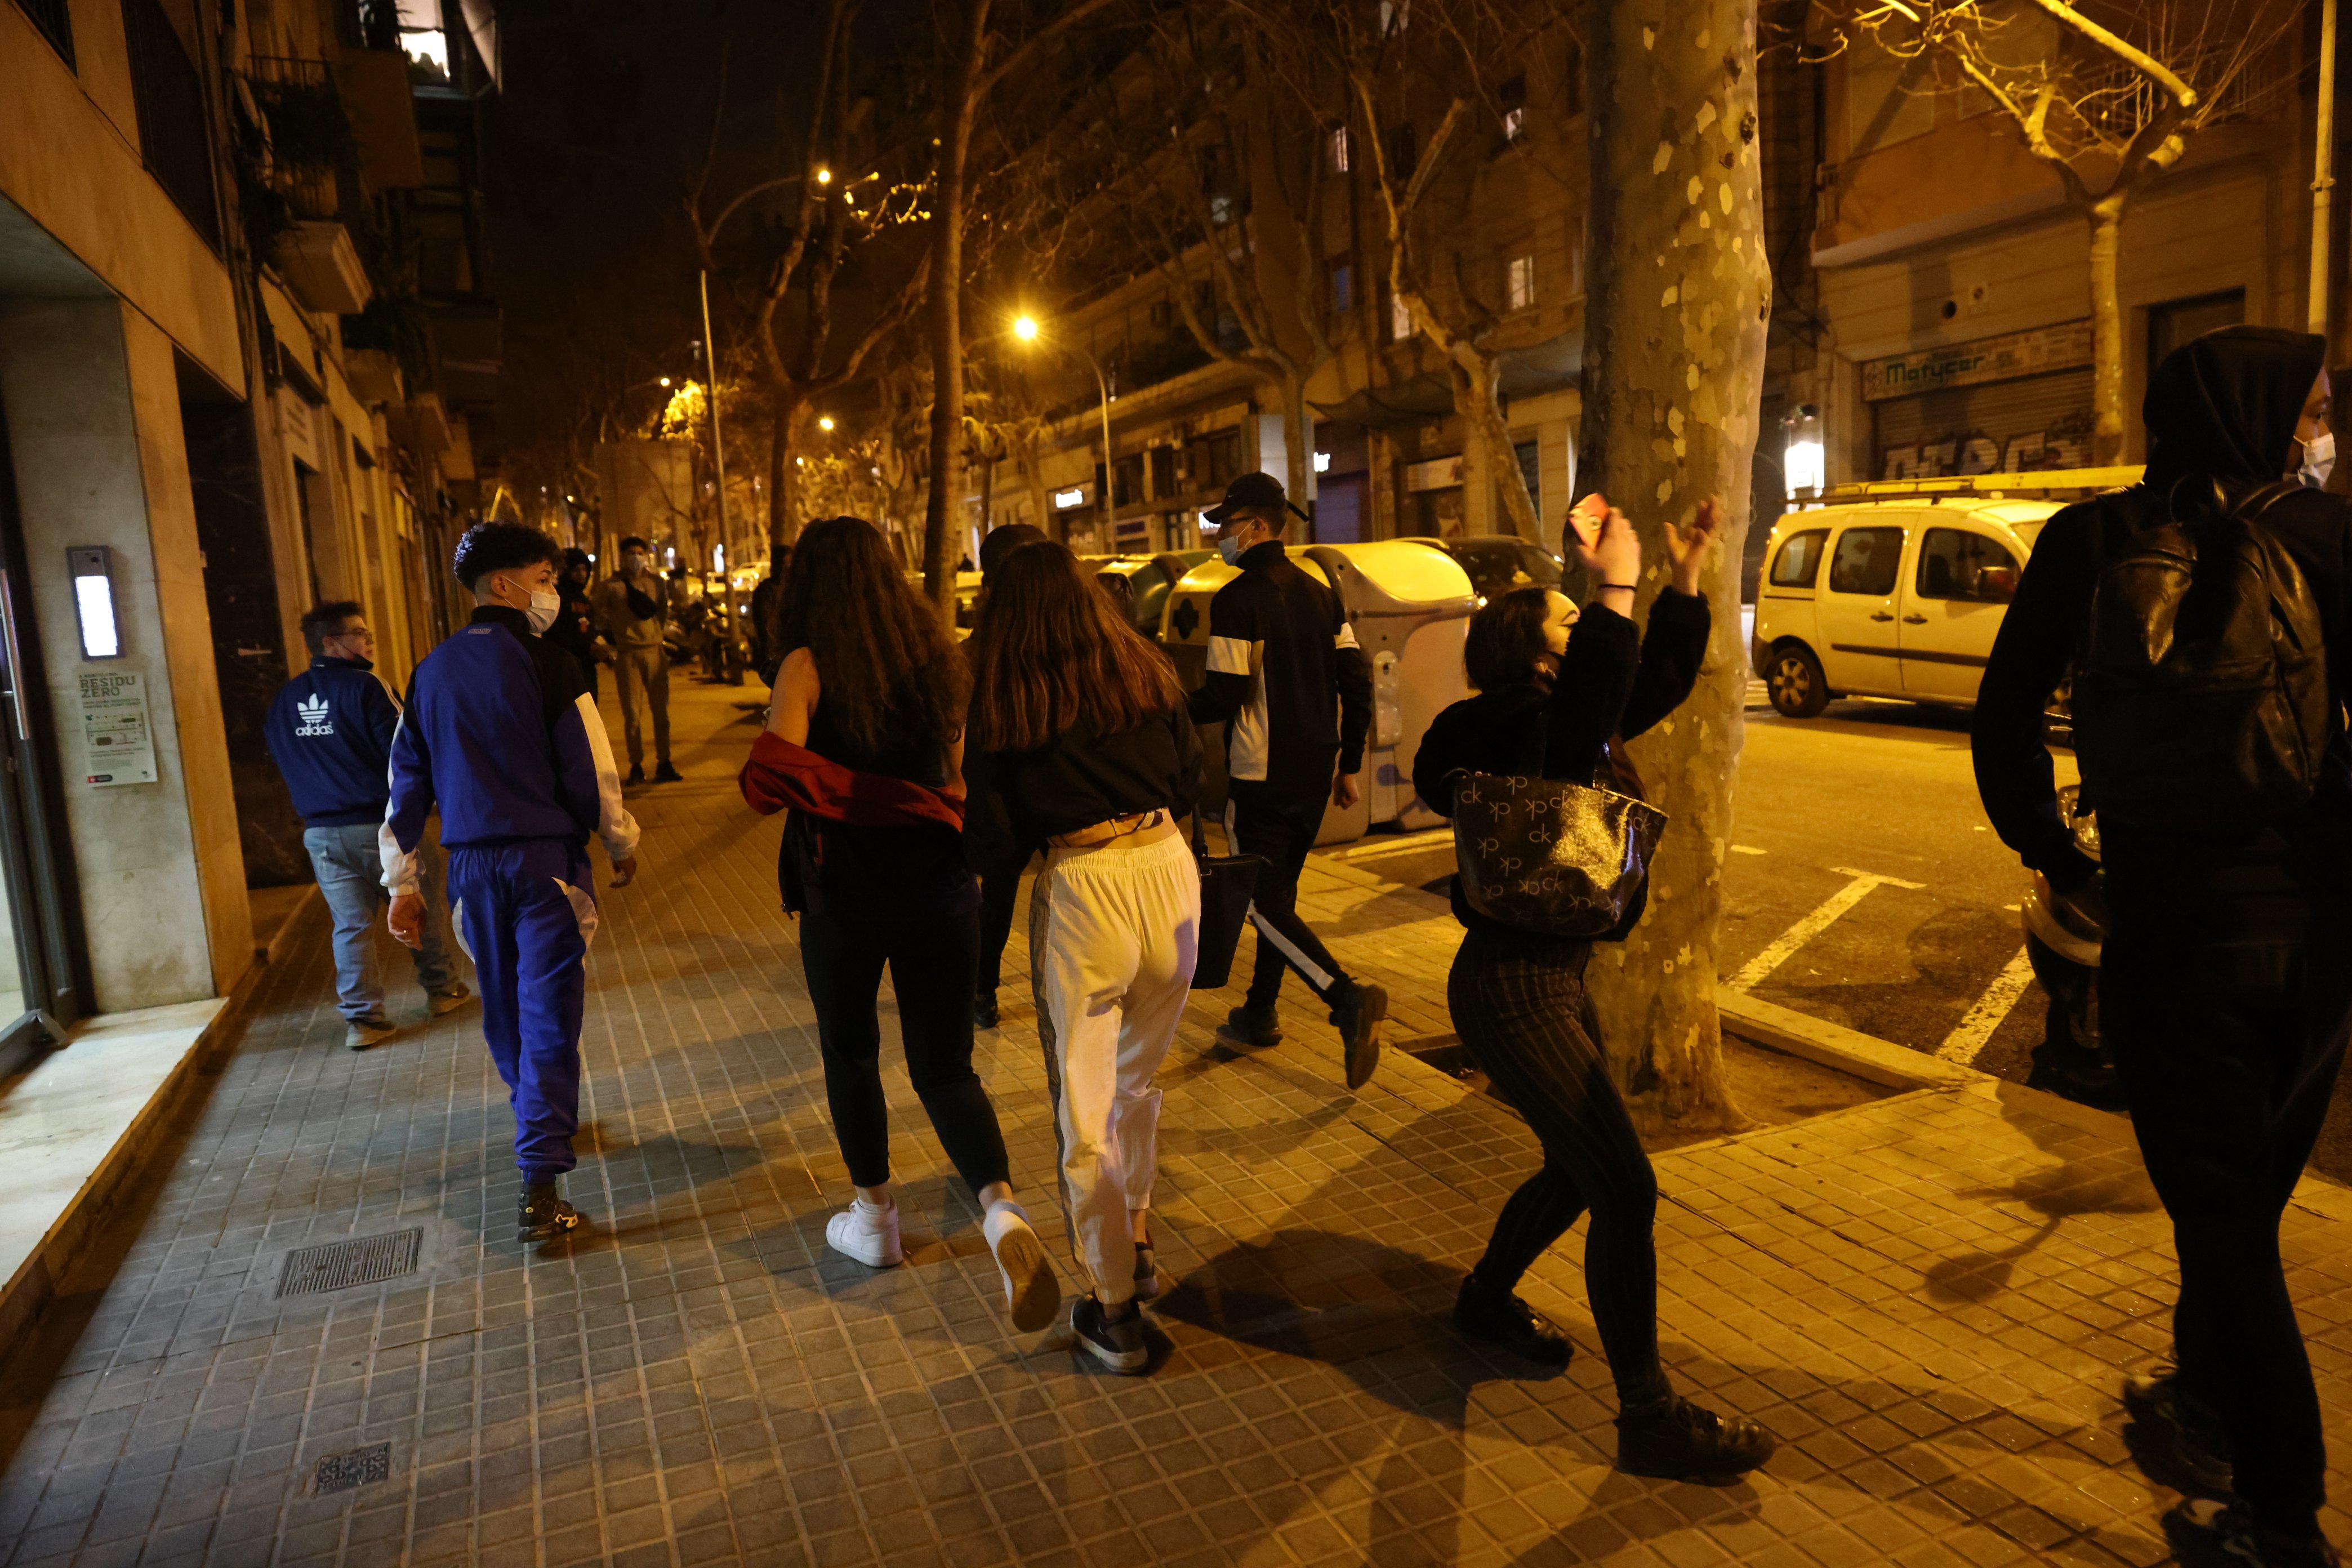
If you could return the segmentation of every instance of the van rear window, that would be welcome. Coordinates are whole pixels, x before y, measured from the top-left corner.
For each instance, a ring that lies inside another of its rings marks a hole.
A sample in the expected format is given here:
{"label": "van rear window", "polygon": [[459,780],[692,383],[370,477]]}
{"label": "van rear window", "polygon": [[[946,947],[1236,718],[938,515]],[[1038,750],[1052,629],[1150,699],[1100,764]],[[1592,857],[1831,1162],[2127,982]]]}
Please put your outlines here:
{"label": "van rear window", "polygon": [[1784,542],[1773,562],[1769,579],[1770,585],[1810,589],[1817,584],[1828,530],[1812,530],[1795,534]]}

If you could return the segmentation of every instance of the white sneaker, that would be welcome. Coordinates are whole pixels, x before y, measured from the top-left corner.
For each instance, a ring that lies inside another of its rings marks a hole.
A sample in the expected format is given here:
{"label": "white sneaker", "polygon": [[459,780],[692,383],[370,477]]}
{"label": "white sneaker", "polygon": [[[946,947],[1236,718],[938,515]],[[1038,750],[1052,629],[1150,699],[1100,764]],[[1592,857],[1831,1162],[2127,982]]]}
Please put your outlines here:
{"label": "white sneaker", "polygon": [[1041,1242],[1020,1205],[1006,1200],[991,1206],[983,1220],[983,1234],[997,1262],[1005,1290],[1007,1309],[1016,1329],[1025,1332],[1040,1331],[1058,1318],[1062,1294]]}
{"label": "white sneaker", "polygon": [[828,1244],[836,1251],[873,1268],[895,1267],[904,1261],[899,1233],[898,1212],[894,1202],[886,1207],[873,1207],[859,1198],[848,1208],[831,1216],[825,1232]]}

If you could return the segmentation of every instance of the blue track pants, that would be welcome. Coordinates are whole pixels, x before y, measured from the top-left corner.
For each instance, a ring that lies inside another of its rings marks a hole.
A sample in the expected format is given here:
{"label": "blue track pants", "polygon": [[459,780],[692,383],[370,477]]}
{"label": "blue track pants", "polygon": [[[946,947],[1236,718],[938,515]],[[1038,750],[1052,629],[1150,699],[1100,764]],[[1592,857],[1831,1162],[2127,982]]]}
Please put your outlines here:
{"label": "blue track pants", "polygon": [[579,1046],[584,999],[584,956],[598,921],[586,849],[551,838],[481,847],[452,847],[448,853],[448,885],[457,932],[478,969],[486,1043],[509,1093],[516,1120],[516,1161],[527,1183],[552,1178],[575,1167],[572,1139],[577,1129],[581,1061]]}

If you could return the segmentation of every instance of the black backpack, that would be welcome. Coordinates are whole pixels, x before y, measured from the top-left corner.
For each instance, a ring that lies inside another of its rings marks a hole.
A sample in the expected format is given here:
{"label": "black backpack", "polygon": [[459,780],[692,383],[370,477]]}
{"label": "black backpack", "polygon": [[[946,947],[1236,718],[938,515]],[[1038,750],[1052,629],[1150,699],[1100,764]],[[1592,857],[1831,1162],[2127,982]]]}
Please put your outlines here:
{"label": "black backpack", "polygon": [[2168,508],[2156,520],[2132,514],[2156,499],[2132,490],[2103,498],[2112,547],[2104,552],[2073,689],[2074,742],[2086,796],[2105,821],[2173,828],[2243,827],[2273,820],[2311,799],[2328,735],[2331,701],[2319,609],[2301,569],[2262,516],[2300,486],[2283,480],[2254,490],[2232,507],[2183,519]]}

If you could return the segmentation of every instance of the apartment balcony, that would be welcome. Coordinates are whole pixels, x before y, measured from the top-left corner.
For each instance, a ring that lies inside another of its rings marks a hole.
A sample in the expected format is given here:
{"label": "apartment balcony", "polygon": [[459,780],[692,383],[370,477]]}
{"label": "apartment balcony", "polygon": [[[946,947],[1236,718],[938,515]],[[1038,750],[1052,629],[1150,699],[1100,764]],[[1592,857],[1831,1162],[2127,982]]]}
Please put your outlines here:
{"label": "apartment balcony", "polygon": [[394,354],[382,349],[346,349],[341,357],[344,375],[354,395],[366,404],[398,404],[404,398],[403,377]]}
{"label": "apartment balcony", "polygon": [[310,311],[334,314],[356,314],[364,309],[373,291],[348,231],[338,222],[307,219],[299,221],[279,239],[273,261],[297,300]]}

